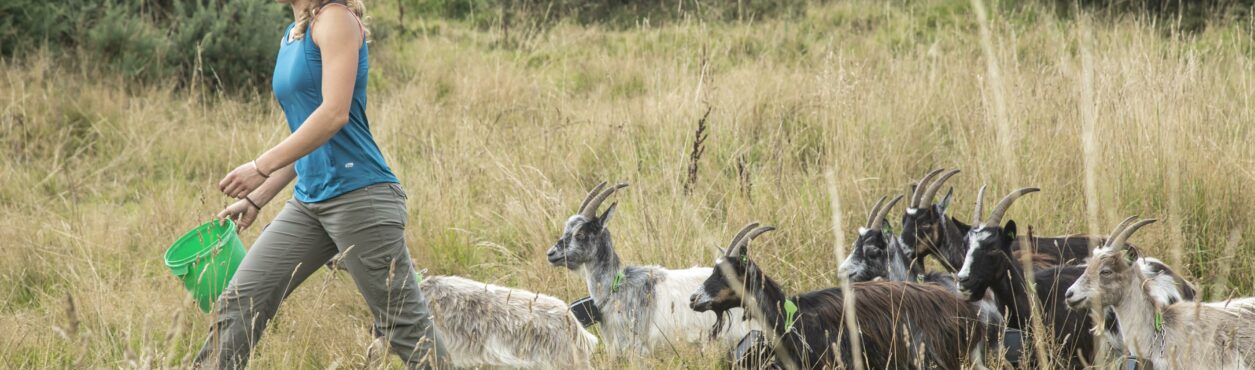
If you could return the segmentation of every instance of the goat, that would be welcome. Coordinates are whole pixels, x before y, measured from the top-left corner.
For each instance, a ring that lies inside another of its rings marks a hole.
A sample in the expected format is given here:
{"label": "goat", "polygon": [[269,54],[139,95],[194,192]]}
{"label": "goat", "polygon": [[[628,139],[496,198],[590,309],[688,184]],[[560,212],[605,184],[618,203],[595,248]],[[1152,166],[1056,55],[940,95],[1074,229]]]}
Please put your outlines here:
{"label": "goat", "polygon": [[697,288],[705,277],[710,275],[712,269],[696,267],[680,270],[667,269],[659,266],[624,266],[615,251],[608,225],[618,204],[613,202],[599,217],[596,213],[602,202],[616,191],[628,185],[621,184],[605,189],[604,182],[591,191],[581,205],[577,213],[568,219],[562,236],[547,253],[548,260],[552,265],[576,271],[585,278],[590,294],[602,316],[602,333],[609,349],[617,356],[631,350],[643,355],[656,347],[678,339],[695,343],[703,341],[708,328],[721,328],[727,331],[720,339],[718,330],[710,334],[710,339],[719,339],[729,347],[751,330],[747,322],[738,320],[728,321],[725,315],[706,315],[684,308],[688,293]]}
{"label": "goat", "polygon": [[854,354],[849,333],[859,333],[867,368],[929,368],[960,369],[965,356],[983,368],[982,350],[986,329],[977,317],[977,310],[946,289],[934,285],[897,282],[868,282],[852,284],[851,291],[858,297],[854,304],[858,329],[846,328],[842,289],[832,288],[788,296],[778,284],[764,274],[745,252],[749,242],[758,235],[775,229],[752,223],[744,228],[715,262],[713,272],[691,297],[690,306],[693,310],[722,312],[743,307],[751,320],[760,322],[767,328],[768,342],[773,344],[775,358],[787,368],[851,367]]}
{"label": "goat", "polygon": [[[951,272],[956,272],[966,255],[967,246],[963,240],[974,224],[980,223],[979,217],[981,202],[977,202],[972,224],[966,224],[946,214],[951,204],[953,193],[952,188],[939,204],[933,204],[934,198],[945,182],[961,171],[955,168],[942,174],[943,168],[928,173],[912,190],[910,201],[902,220],[902,242],[912,257],[912,265],[922,265],[925,257],[932,256],[938,259],[944,268]],[[1102,244],[1102,238],[1082,235],[1068,235],[1051,237],[1038,237],[1027,240],[1033,245],[1033,253],[1048,264],[1073,264],[1081,262],[1088,256],[1090,247]],[[1016,251],[1020,249],[1021,239],[1012,241],[1011,249]],[[986,187],[982,186],[978,193],[978,199],[982,198]]]}
{"label": "goat", "polygon": [[485,367],[530,368],[569,368],[592,369],[590,358],[598,342],[597,338],[583,328],[568,309],[564,301],[551,296],[479,282],[455,276],[432,276],[421,279],[420,289],[429,301],[436,334],[448,351],[450,365],[460,368]]}
{"label": "goat", "polygon": [[1224,303],[1202,304],[1191,302],[1179,302],[1167,304],[1158,301],[1142,268],[1134,268],[1141,254],[1137,248],[1126,244],[1127,238],[1141,228],[1156,220],[1148,219],[1134,223],[1122,222],[1113,233],[1111,240],[1094,252],[1092,260],[1078,279],[1067,290],[1067,304],[1077,310],[1095,306],[1112,310],[1117,317],[1124,348],[1134,356],[1150,362],[1154,368],[1166,369],[1175,368],[1243,369],[1255,364],[1255,311],[1248,306],[1224,307]]}
{"label": "goat", "polygon": [[[925,272],[921,261],[913,262],[912,253],[905,247],[898,236],[884,230],[885,216],[903,196],[899,195],[882,208],[886,198],[882,197],[872,209],[865,227],[860,227],[851,254],[843,261],[838,274],[852,282],[862,282],[880,280],[935,284],[957,294],[958,285],[952,272]],[[979,318],[990,328],[997,328],[1003,325],[1003,319],[991,294],[983,299],[977,302]]]}
{"label": "goat", "polygon": [[885,216],[902,198],[900,194],[886,205],[884,196],[874,206],[864,227],[860,227],[850,253],[840,266],[838,270],[839,277],[854,282],[862,282],[880,279],[891,281],[911,281],[919,283],[932,283],[957,292],[957,286],[952,275],[948,273],[925,273],[922,264],[913,263],[911,253],[904,247],[898,236],[884,230]]}
{"label": "goat", "polygon": [[[1094,337],[1086,330],[1093,325],[1089,315],[1070,310],[1065,306],[1062,287],[1070,286],[1083,272],[1084,268],[1076,266],[1059,266],[1037,271],[1031,277],[1026,275],[1015,255],[1012,246],[1017,239],[1015,221],[1009,221],[1005,226],[1001,225],[1002,217],[1015,200],[1025,194],[1040,191],[1036,188],[1023,188],[1010,193],[999,202],[985,221],[974,224],[965,237],[968,246],[967,253],[958,276],[961,294],[971,302],[983,298],[987,290],[992,291],[998,304],[1005,313],[1007,327],[1032,335],[1030,319],[1032,313],[1027,281],[1030,277],[1035,282],[1037,298],[1042,308],[1042,321],[1054,335],[1054,340],[1065,356],[1061,361],[1060,367],[1081,367],[1094,361]],[[980,196],[976,208],[976,219],[980,218]]]}

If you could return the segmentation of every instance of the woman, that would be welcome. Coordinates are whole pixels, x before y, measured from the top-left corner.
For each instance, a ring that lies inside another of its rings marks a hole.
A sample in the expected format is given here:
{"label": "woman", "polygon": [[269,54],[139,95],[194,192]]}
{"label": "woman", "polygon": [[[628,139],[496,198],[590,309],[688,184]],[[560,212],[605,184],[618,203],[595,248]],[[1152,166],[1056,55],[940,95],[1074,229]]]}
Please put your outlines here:
{"label": "woman", "polygon": [[361,0],[340,3],[327,0],[278,0],[292,7],[296,20],[284,33],[271,84],[293,134],[260,156],[232,170],[219,184],[220,191],[239,200],[219,212],[218,219],[229,218],[245,229],[253,223],[259,211],[296,176],[294,197],[262,232],[217,303],[216,321],[197,359],[198,364],[240,369],[246,365],[252,349],[285,296],[338,253],[375,317],[375,331],[387,337],[393,350],[412,368],[430,368],[443,354],[433,334],[428,306],[417,285],[403,233],[407,218],[405,195],[371,136],[365,110],[368,69],[366,30],[360,22],[362,10]]}

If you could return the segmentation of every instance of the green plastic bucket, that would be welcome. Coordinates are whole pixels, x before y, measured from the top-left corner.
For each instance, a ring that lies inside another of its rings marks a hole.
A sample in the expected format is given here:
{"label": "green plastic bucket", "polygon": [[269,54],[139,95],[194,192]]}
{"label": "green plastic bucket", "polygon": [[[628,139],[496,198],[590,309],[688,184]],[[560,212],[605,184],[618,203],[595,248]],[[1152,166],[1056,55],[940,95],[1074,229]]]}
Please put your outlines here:
{"label": "green plastic bucket", "polygon": [[203,224],[178,239],[166,252],[164,258],[166,265],[192,295],[203,312],[209,312],[212,307],[235,273],[245,254],[244,246],[236,232],[236,225],[230,219],[220,223],[215,220]]}

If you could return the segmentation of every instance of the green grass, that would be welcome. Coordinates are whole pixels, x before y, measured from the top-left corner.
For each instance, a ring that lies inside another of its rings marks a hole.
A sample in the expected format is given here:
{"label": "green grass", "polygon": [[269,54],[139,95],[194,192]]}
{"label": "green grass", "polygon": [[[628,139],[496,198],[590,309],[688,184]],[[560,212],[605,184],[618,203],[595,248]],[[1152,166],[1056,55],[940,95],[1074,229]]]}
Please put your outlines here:
{"label": "green grass", "polygon": [[[685,20],[662,25],[615,28],[564,22],[504,41],[499,29],[424,18],[414,36],[394,36],[372,44],[370,124],[386,156],[409,193],[408,241],[420,268],[536,291],[572,300],[588,294],[577,275],[549,266],[542,256],[589,187],[603,180],[630,182],[611,227],[621,256],[630,263],[685,267],[711,263],[712,250],[748,221],[760,221],[780,228],[749,252],[792,292],[835,286],[833,212],[824,174],[832,173],[840,198],[841,234],[850,235],[876,198],[902,192],[930,167],[958,167],[955,214],[966,220],[976,188],[988,183],[992,197],[1022,186],[1040,186],[1044,192],[1023,198],[1007,216],[1041,234],[1087,232],[1092,217],[1100,234],[1129,214],[1162,219],[1132,241],[1176,267],[1210,294],[1254,295],[1255,205],[1255,109],[1253,105],[1255,48],[1249,23],[1218,24],[1198,33],[1173,33],[1134,19],[1058,18],[1036,7],[994,10],[990,24],[995,61],[1002,73],[1000,91],[991,85],[977,20],[965,2],[894,3],[855,1],[812,6],[801,16],[740,23]],[[37,54],[0,63],[0,236],[7,243],[0,264],[0,362],[14,368],[115,367],[178,367],[186,363],[204,338],[208,323],[161,264],[160,254],[175,239],[229,202],[212,187],[229,169],[254,157],[288,133],[271,95],[244,96],[177,90],[170,84],[144,84],[85,68],[65,68],[56,57]],[[293,295],[254,354],[257,368],[357,367],[363,365],[371,318],[350,281],[321,271]],[[713,367],[722,350],[681,347],[674,353],[620,364],[599,354],[598,367]],[[691,195],[682,191],[697,119],[711,107],[707,145]],[[1093,106],[1095,198],[1085,198],[1082,106]],[[1001,148],[994,113],[997,90],[1005,103],[1009,143]],[[287,196],[282,195],[242,237],[249,244]],[[77,333],[58,334],[72,319],[80,323]],[[78,303],[73,316],[67,314],[66,294]],[[1087,201],[1097,203],[1097,214],[1086,214]]]}

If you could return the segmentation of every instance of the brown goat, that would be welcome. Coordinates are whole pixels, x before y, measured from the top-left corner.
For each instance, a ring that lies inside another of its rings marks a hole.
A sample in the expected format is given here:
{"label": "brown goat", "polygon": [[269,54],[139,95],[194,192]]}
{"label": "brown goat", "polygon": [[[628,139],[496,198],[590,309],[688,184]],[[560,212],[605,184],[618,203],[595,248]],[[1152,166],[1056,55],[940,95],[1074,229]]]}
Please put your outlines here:
{"label": "brown goat", "polygon": [[845,294],[837,287],[788,296],[778,284],[764,274],[745,254],[745,247],[752,238],[772,229],[751,224],[735,238],[727,252],[716,261],[713,273],[691,298],[691,308],[700,312],[711,310],[718,312],[742,306],[750,319],[760,322],[765,328],[769,342],[774,343],[776,359],[787,368],[852,367],[855,353],[850,333],[857,332],[861,347],[860,354],[869,369],[904,369],[927,368],[960,369],[967,358],[983,368],[983,345],[988,329],[979,319],[977,307],[964,301],[949,290],[935,285],[898,282],[868,282],[852,284],[851,290],[857,298],[854,305],[858,327],[856,331],[846,327]]}

